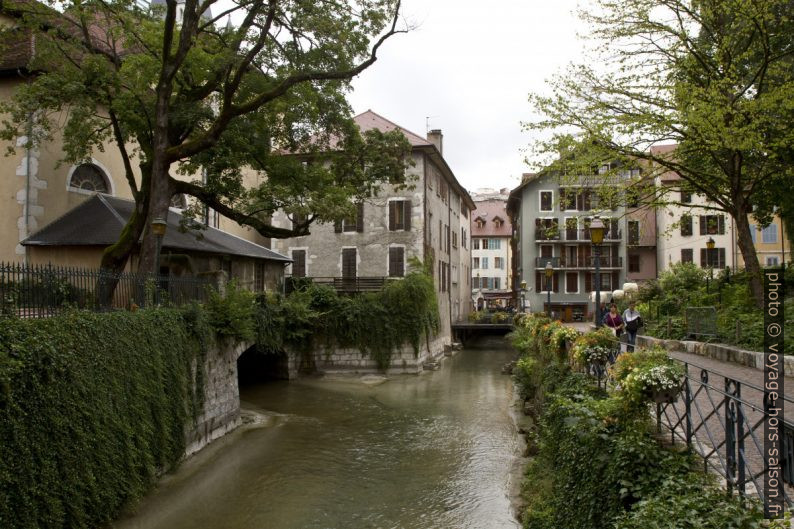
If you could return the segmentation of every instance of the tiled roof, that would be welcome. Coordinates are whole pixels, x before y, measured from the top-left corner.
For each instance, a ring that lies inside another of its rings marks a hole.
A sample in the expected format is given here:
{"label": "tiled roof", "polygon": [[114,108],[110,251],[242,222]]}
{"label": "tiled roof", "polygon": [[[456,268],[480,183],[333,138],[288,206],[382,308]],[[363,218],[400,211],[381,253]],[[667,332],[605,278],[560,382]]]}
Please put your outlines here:
{"label": "tiled roof", "polygon": [[368,110],[354,117],[354,121],[362,133],[368,130],[375,129],[385,132],[397,129],[401,131],[406,137],[413,147],[420,146],[432,146],[433,144],[424,138],[396,124],[371,110]]}
{"label": "tiled roof", "polygon": [[[512,228],[509,217],[506,211],[506,200],[488,200],[474,202],[477,207],[471,214],[471,236],[476,237],[512,237]],[[484,227],[479,228],[476,221],[479,217],[485,221]],[[501,226],[497,227],[497,223],[493,220],[498,217],[502,220]]]}
{"label": "tiled roof", "polygon": [[[650,149],[651,154],[655,156],[662,157],[675,151],[677,144],[669,144],[667,145],[662,145],[652,146]],[[667,171],[660,174],[659,176],[662,182],[674,182],[680,180],[680,176],[674,171]]]}
{"label": "tiled roof", "polygon": [[[97,194],[69,211],[22,242],[25,246],[109,246],[118,240],[122,229],[131,215],[134,207],[134,201]],[[170,209],[167,220],[168,227],[163,240],[163,247],[167,248],[212,254],[231,255],[286,262],[291,259],[276,252],[217,229],[209,227],[199,230],[184,231],[181,227],[182,215]]]}

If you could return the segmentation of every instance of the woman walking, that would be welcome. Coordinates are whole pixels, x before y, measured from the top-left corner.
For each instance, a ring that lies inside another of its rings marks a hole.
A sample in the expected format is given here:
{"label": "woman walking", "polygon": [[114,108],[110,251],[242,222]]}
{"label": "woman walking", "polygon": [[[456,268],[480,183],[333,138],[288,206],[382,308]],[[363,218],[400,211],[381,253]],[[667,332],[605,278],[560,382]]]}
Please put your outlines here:
{"label": "woman walking", "polygon": [[624,312],[622,317],[625,327],[628,339],[628,351],[633,353],[636,340],[638,329],[644,325],[640,314],[636,309],[636,302],[632,300],[629,303],[629,307]]}
{"label": "woman walking", "polygon": [[611,303],[609,312],[604,316],[603,324],[612,329],[617,337],[619,338],[623,331],[624,323],[619,313],[618,313],[616,304]]}

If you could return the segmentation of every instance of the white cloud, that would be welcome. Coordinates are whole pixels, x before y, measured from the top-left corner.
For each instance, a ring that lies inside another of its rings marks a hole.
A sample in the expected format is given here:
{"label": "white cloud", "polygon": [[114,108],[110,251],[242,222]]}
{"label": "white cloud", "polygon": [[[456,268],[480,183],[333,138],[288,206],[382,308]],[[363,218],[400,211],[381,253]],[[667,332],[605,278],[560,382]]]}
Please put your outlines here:
{"label": "white cloud", "polygon": [[398,35],[385,44],[376,63],[355,80],[350,100],[356,113],[370,109],[419,134],[425,133],[427,123],[431,129],[440,128],[444,134],[444,155],[458,178],[467,189],[513,187],[518,184],[521,173],[527,171],[521,151],[532,141],[529,133],[522,132],[520,123],[531,117],[527,94],[545,91],[545,80],[578,57],[583,44],[576,39],[576,31],[583,26],[575,18],[576,0],[495,0],[486,3],[456,0],[404,0],[403,7],[404,16],[419,26],[406,35]]}

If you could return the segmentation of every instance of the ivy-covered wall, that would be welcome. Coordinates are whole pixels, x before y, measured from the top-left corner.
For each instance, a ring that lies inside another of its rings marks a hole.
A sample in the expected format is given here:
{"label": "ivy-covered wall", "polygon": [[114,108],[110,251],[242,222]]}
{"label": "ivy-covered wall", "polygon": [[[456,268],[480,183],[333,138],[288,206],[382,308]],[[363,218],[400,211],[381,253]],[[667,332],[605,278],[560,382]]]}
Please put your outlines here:
{"label": "ivy-covered wall", "polygon": [[95,527],[113,519],[125,502],[141,497],[149,488],[160,471],[176,464],[184,453],[186,428],[202,407],[203,370],[191,368],[205,352],[206,340],[199,339],[200,333],[190,331],[182,311],[162,310],[97,314],[77,311],[46,319],[0,319],[0,528],[28,528]]}

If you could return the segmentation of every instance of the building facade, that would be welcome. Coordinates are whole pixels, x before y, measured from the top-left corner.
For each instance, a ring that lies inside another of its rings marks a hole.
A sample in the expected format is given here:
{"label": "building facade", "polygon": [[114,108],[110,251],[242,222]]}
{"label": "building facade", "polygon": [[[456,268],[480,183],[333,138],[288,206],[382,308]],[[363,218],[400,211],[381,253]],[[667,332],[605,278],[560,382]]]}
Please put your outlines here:
{"label": "building facade", "polygon": [[473,194],[476,209],[473,213],[470,226],[472,253],[472,303],[478,309],[510,306],[513,299],[512,255],[511,242],[513,228],[506,210],[507,200],[510,190],[504,189],[499,192],[487,192],[491,190],[479,190]]}
{"label": "building facade", "polygon": [[[689,191],[683,186],[680,176],[674,172],[666,171],[655,176],[655,184],[659,187],[665,188],[668,200],[679,202],[683,205],[670,205],[658,209],[656,214],[658,235],[657,240],[657,260],[660,273],[676,263],[683,262],[694,263],[703,268],[723,270],[727,265],[736,270],[738,263],[736,257],[738,253],[735,243],[735,231],[733,218],[723,212],[710,209],[711,204],[705,197]],[[650,148],[653,154],[662,156],[675,151],[675,145],[663,145]],[[714,248],[710,250],[707,245],[709,240],[714,240]]]}
{"label": "building facade", "polygon": [[[600,287],[603,301],[608,301],[613,291],[621,288],[627,279],[626,264],[629,247],[626,236],[628,218],[640,223],[647,213],[634,211],[630,218],[623,207],[609,208],[599,204],[598,197],[593,185],[587,185],[600,179],[589,176],[581,177],[578,184],[566,182],[562,184],[557,176],[545,173],[525,175],[521,184],[511,192],[507,208],[514,225],[514,232],[518,242],[515,260],[517,296],[525,307],[534,312],[546,311],[564,321],[585,321],[593,317],[594,307],[590,297],[596,289],[595,254],[599,251]],[[592,243],[589,229],[591,221],[597,215],[605,222],[604,242],[596,249]],[[633,255],[642,255],[641,244],[646,242],[638,236],[631,249]],[[629,171],[619,173],[618,178],[632,178],[638,175]],[[551,264],[551,278],[546,277],[546,264]],[[634,223],[632,230],[639,230],[639,225]]]}
{"label": "building facade", "polygon": [[[750,217],[751,233],[758,258],[761,267],[775,267],[792,261],[792,257],[790,243],[783,223],[779,216],[774,216],[772,222],[767,226],[760,226],[756,220]],[[737,252],[737,260],[740,267],[744,267],[744,260],[740,252]]]}
{"label": "building facade", "polygon": [[[292,258],[293,262],[286,272],[294,277],[357,279],[398,278],[404,276],[414,258],[418,259],[432,271],[439,301],[442,336],[451,337],[451,323],[466,318],[470,308],[470,265],[471,259],[469,221],[474,204],[466,190],[460,185],[443,157],[443,137],[440,131],[432,131],[424,138],[397,125],[372,111],[367,111],[354,118],[362,132],[375,128],[385,132],[397,129],[402,132],[412,145],[412,165],[405,170],[411,185],[403,190],[384,184],[379,194],[359,203],[354,217],[335,223],[312,225],[310,235],[274,241],[274,249]],[[283,212],[277,212],[273,219],[273,226],[288,227],[292,220]]]}

